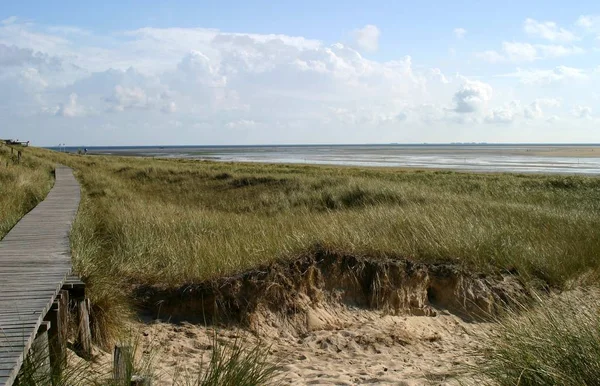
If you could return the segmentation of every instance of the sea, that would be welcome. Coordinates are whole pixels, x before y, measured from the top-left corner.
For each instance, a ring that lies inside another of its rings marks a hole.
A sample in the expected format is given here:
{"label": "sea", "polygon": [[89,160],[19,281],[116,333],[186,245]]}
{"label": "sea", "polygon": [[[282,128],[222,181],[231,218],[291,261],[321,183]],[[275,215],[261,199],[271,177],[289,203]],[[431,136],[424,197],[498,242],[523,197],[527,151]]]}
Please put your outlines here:
{"label": "sea", "polygon": [[464,144],[385,144],[345,145],[268,145],[246,146],[159,146],[55,147],[50,148],[57,151],[74,152],[87,149],[87,154],[116,155],[127,155],[164,158],[178,158],[232,162],[338,165],[369,167],[391,167],[464,171],[594,175],[600,175],[600,144]]}

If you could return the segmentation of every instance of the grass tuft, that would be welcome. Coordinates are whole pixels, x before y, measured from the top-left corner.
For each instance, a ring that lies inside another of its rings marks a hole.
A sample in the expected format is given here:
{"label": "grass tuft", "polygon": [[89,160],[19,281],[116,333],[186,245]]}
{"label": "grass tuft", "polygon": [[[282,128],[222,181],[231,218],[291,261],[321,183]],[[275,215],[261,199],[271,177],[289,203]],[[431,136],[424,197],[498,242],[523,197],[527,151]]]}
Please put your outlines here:
{"label": "grass tuft", "polygon": [[503,385],[597,385],[600,378],[600,301],[597,291],[583,292],[576,293],[568,292],[553,298],[539,298],[539,303],[532,310],[523,309],[511,312],[498,322],[499,326],[495,334],[484,337],[483,361],[477,370],[484,384]]}

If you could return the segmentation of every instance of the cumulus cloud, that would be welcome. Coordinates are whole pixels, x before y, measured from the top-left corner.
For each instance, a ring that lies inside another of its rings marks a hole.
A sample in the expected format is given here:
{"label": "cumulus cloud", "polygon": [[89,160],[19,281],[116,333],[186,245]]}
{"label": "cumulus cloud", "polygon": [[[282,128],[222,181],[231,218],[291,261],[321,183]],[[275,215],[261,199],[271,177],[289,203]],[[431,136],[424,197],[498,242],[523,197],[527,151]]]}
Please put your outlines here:
{"label": "cumulus cloud", "polygon": [[[445,72],[444,62],[429,67],[404,54],[388,61],[367,59],[361,53],[376,48],[380,34],[376,26],[361,28],[356,44],[327,43],[298,36],[234,33],[202,28],[145,28],[102,36],[91,35],[89,41],[76,30],[39,26],[16,19],[0,26],[0,96],[5,103],[0,108],[0,118],[10,127],[45,127],[49,129],[35,132],[42,140],[59,134],[69,138],[84,138],[87,143],[107,142],[102,136],[108,129],[117,141],[156,143],[175,138],[179,141],[212,143],[294,141],[334,142],[341,139],[351,142],[424,138],[425,133],[435,133],[436,140],[453,140],[452,131],[457,125],[470,130],[484,123],[505,123],[521,118],[526,126],[552,113],[552,107],[538,99],[516,107],[506,101],[521,90],[511,88],[515,82],[479,75],[487,73],[485,68],[468,66],[467,60],[458,70],[478,77],[466,78],[456,73]],[[595,77],[588,71],[560,65],[552,70],[525,68],[504,76],[535,87],[551,83],[567,88]],[[570,54],[570,46],[532,44],[519,46],[514,44],[483,53],[492,60],[530,62],[530,58],[557,57]],[[233,138],[225,132],[245,128],[244,136]]]}
{"label": "cumulus cloud", "polygon": [[367,52],[373,52],[377,51],[379,47],[379,43],[380,31],[378,27],[374,25],[365,25],[363,28],[357,29],[353,31],[353,38],[354,36],[356,46],[360,49]]}
{"label": "cumulus cloud", "polygon": [[44,63],[48,61],[47,55],[42,54],[29,49],[20,48],[15,46],[9,46],[5,44],[0,44],[0,67],[9,67],[27,65],[35,65]]}
{"label": "cumulus cloud", "polygon": [[471,81],[467,80],[462,86],[454,95],[453,100],[455,104],[454,111],[458,113],[472,113],[480,111],[485,107],[492,96],[492,88],[490,85],[480,81]]}
{"label": "cumulus cloud", "polygon": [[592,113],[592,109],[587,106],[577,105],[573,107],[572,111],[571,111],[574,116],[581,119],[586,119],[590,118]]}
{"label": "cumulus cloud", "polygon": [[589,32],[597,32],[600,27],[600,15],[582,15],[577,19],[576,24],[579,28],[580,27]]}
{"label": "cumulus cloud", "polygon": [[560,107],[561,103],[558,99],[552,98],[541,98],[537,99],[530,104],[524,108],[524,117],[528,119],[540,119],[544,117],[544,113],[543,108],[555,108]]}
{"label": "cumulus cloud", "polygon": [[116,111],[123,111],[127,109],[136,109],[134,108],[144,109],[149,107],[149,101],[145,91],[138,87],[132,87],[130,88],[117,85],[112,96],[106,99],[111,104],[111,108]]}
{"label": "cumulus cloud", "polygon": [[517,62],[522,61],[534,61],[537,56],[537,49],[532,45],[528,43],[510,42],[503,42],[503,50],[508,60]]}
{"label": "cumulus cloud", "polygon": [[467,30],[463,28],[455,28],[453,31],[455,37],[459,39],[460,39],[464,38],[467,32]]}
{"label": "cumulus cloud", "polygon": [[527,18],[524,23],[524,30],[529,36],[542,38],[554,42],[554,41],[561,42],[571,42],[578,39],[574,33],[558,26],[555,22],[548,21],[540,22],[534,19]]}
{"label": "cumulus cloud", "polygon": [[496,123],[505,124],[513,122],[515,115],[512,109],[499,108],[501,109],[493,109],[490,114],[485,117],[485,123]]}
{"label": "cumulus cloud", "polygon": [[539,98],[528,104],[522,105],[520,101],[514,100],[502,107],[493,109],[485,116],[485,123],[508,124],[513,122],[520,118],[524,118],[528,120],[540,120],[544,118],[544,109],[552,109],[560,106],[560,100],[553,98]]}
{"label": "cumulus cloud", "polygon": [[78,94],[72,93],[69,97],[68,102],[59,105],[56,111],[55,115],[69,118],[85,116],[86,112],[85,108],[78,104]]}

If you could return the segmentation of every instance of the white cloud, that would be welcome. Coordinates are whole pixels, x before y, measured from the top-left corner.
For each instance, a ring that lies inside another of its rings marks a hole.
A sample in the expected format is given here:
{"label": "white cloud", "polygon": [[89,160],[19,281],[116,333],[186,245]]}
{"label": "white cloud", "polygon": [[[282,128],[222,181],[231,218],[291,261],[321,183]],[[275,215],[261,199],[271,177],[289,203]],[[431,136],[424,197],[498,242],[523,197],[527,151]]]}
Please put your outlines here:
{"label": "white cloud", "polygon": [[113,95],[106,100],[111,104],[111,108],[117,111],[123,111],[127,109],[132,109],[137,108],[144,109],[149,107],[148,103],[149,101],[145,91],[138,87],[132,87],[130,88],[117,85],[114,90]]}
{"label": "white cloud", "polygon": [[572,55],[581,54],[585,53],[585,50],[577,46],[534,44],[519,42],[503,42],[502,47],[502,54],[492,50],[476,53],[476,57],[480,59],[491,63],[508,62],[518,63],[525,62],[532,62],[536,60],[562,57]]}
{"label": "white cloud", "polygon": [[240,119],[240,120],[228,122],[225,126],[228,128],[233,129],[246,129],[255,127],[257,124],[254,120]]}
{"label": "white cloud", "polygon": [[450,82],[447,78],[442,72],[439,68],[432,68],[430,71],[430,76],[431,78],[440,82],[444,84],[446,84]]}
{"label": "white cloud", "polygon": [[574,33],[563,28],[558,27],[556,23],[551,21],[541,22],[529,18],[524,21],[524,30],[529,36],[542,38],[554,42],[571,42],[578,39]]}
{"label": "white cloud", "polygon": [[587,106],[577,105],[573,107],[572,111],[571,111],[574,116],[581,119],[586,119],[590,118],[592,113],[592,109]]}
{"label": "white cloud", "polygon": [[453,31],[454,35],[457,39],[461,39],[464,38],[467,32],[467,30],[463,28],[455,28]]}
{"label": "white cloud", "polygon": [[78,104],[78,98],[77,94],[73,93],[69,96],[69,102],[59,105],[56,111],[55,115],[69,118],[85,116],[86,112],[85,108]]}
{"label": "white cloud", "polygon": [[581,15],[576,22],[576,25],[582,28],[587,31],[593,32],[597,32],[600,27],[600,15]]}
{"label": "white cloud", "polygon": [[480,81],[471,81],[467,80],[462,86],[454,95],[453,100],[455,104],[454,111],[458,113],[471,113],[480,111],[485,107],[492,96],[492,88],[490,85]]}
{"label": "white cloud", "polygon": [[508,60],[515,62],[528,61],[534,61],[537,57],[537,49],[532,45],[528,43],[508,42],[504,42],[502,46],[503,46],[503,50]]}
{"label": "white cloud", "polygon": [[572,46],[568,47],[560,45],[536,45],[535,47],[539,50],[541,58],[554,58],[572,55],[581,54],[585,53],[585,50],[581,48],[576,46]]}
{"label": "white cloud", "polygon": [[485,117],[485,122],[490,123],[505,124],[513,122],[515,118],[515,114],[511,109],[503,108],[493,109],[490,114]]}
{"label": "white cloud", "polygon": [[14,23],[19,19],[15,16],[11,16],[7,18],[0,21],[0,24],[7,25],[9,25]]}
{"label": "white cloud", "polygon": [[[94,144],[112,141],[116,144],[187,142],[228,143],[302,142],[455,141],[455,131],[485,140],[481,124],[520,120],[524,127],[538,124],[552,114],[560,114],[550,102],[532,99],[539,94],[592,106],[595,101],[586,99],[583,82],[600,77],[587,70],[561,66],[551,69],[524,68],[503,76],[531,85],[525,88],[507,80],[493,77],[481,63],[472,66],[466,59],[450,72],[443,61],[431,66],[415,63],[408,54],[386,61],[366,59],[357,49],[341,43],[330,44],[297,36],[228,33],[213,29],[191,28],[147,28],[98,36],[62,27],[39,26],[16,19],[0,26],[0,97],[4,102],[0,108],[0,118],[10,130],[25,130],[20,136],[30,135],[39,142],[56,143],[58,137]],[[491,61],[509,61],[509,54],[520,61],[568,55],[574,48],[569,46],[513,43],[500,50],[481,53]],[[361,50],[374,49],[378,40],[374,38]],[[509,101],[517,98],[528,100],[523,106]],[[232,130],[243,130],[243,136],[231,136]],[[541,89],[551,82],[557,87]],[[454,71],[471,75],[468,79]]]}
{"label": "white cloud", "polygon": [[548,108],[553,109],[561,106],[561,101],[555,98],[541,98],[537,99],[527,106],[524,107],[524,117],[528,119],[540,119],[544,117],[544,113],[543,108]]}
{"label": "white cloud", "polygon": [[162,107],[161,110],[163,112],[169,114],[175,113],[177,111],[177,107],[175,102],[171,101]]}
{"label": "white cloud", "polygon": [[501,75],[498,77],[509,77],[518,79],[521,83],[531,85],[545,85],[553,83],[575,82],[587,80],[589,77],[585,70],[561,65],[553,69],[537,69],[525,70],[517,67],[517,71],[512,73]]}
{"label": "white cloud", "polygon": [[374,25],[365,25],[363,28],[353,31],[353,36],[355,40],[355,43],[359,49],[369,52],[374,52],[378,50],[379,43],[380,31],[378,27]]}

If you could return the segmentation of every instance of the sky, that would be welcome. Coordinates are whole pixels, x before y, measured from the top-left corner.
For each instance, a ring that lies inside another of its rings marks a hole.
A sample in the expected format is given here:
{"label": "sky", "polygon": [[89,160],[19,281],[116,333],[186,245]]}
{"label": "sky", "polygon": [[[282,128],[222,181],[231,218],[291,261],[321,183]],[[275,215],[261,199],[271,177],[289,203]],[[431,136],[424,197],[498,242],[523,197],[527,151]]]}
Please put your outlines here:
{"label": "sky", "polygon": [[570,3],[546,1],[431,1],[427,2],[381,1],[191,1],[114,1],[94,2],[65,0],[58,2],[20,0],[0,3],[0,138],[27,140],[39,146],[166,145],[207,145],[361,143],[446,143],[450,142],[539,143],[600,143],[600,2],[584,1]]}

